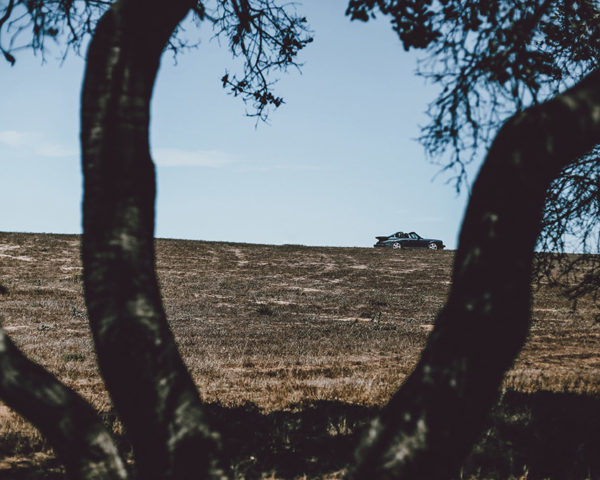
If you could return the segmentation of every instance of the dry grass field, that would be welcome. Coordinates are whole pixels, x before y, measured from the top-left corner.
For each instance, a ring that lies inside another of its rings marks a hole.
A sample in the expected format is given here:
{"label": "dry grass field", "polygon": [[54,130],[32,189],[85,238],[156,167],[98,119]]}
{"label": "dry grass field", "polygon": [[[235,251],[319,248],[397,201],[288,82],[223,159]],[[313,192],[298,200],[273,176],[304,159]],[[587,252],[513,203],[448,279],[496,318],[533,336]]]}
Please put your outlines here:
{"label": "dry grass field", "polygon": [[[361,426],[382,406],[412,370],[449,288],[453,251],[400,251],[380,249],[253,245],[175,240],[157,240],[157,269],[168,316],[183,356],[207,404],[214,423],[224,434],[224,445],[237,478],[340,478],[351,459],[353,446]],[[579,300],[576,310],[557,290],[543,284],[534,297],[533,324],[528,342],[505,381],[504,398],[495,411],[488,430],[465,464],[461,478],[600,478],[600,327],[592,299]],[[82,293],[79,236],[0,233],[0,321],[20,348],[91,402],[119,437],[121,430],[96,367]],[[0,477],[5,478],[64,478],[49,446],[36,430],[6,407],[0,404]],[[122,450],[127,451],[126,439],[120,437]]]}

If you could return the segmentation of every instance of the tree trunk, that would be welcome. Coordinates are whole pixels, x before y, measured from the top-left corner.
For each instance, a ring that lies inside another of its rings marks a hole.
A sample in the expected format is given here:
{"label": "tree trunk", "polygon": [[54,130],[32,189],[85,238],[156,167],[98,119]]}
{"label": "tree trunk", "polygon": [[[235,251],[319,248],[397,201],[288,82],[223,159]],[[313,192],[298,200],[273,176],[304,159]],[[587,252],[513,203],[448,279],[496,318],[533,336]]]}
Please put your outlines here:
{"label": "tree trunk", "polygon": [[82,249],[85,295],[101,373],[132,444],[140,478],[181,479],[220,475],[215,463],[218,441],[206,424],[197,390],[179,354],[162,305],[154,265],[154,221],[155,173],[149,150],[149,121],[150,101],[161,54],[175,28],[196,2],[192,0],[157,1],[118,0],[99,22],[88,52],[82,99],[82,122],[81,133],[84,179],[84,231]]}
{"label": "tree trunk", "polygon": [[357,452],[358,465],[350,475],[354,479],[388,478],[446,479],[456,475],[463,459],[484,428],[489,410],[497,400],[503,377],[520,350],[528,333],[531,315],[531,282],[533,253],[540,230],[546,189],[563,168],[600,142],[600,72],[596,71],[570,90],[543,104],[531,108],[511,118],[499,132],[491,147],[474,186],[462,227],[453,272],[453,282],[447,303],[440,313],[422,356],[414,371],[371,426]]}
{"label": "tree trunk", "polygon": [[5,331],[0,327],[0,396],[4,402],[25,418],[32,422],[50,442],[58,456],[65,466],[69,478],[78,480],[127,479],[127,472],[124,464],[111,437],[90,405],[76,393],[65,386],[46,370],[26,358],[11,341]]}

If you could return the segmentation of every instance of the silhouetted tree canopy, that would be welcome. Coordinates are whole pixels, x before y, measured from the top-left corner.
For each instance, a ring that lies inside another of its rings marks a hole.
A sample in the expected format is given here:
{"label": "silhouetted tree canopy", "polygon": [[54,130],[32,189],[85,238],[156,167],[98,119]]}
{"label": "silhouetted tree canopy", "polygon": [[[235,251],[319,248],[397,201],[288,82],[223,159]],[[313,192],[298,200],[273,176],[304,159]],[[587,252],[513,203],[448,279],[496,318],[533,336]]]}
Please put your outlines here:
{"label": "silhouetted tree canopy", "polygon": [[[476,159],[480,159],[507,118],[554,96],[579,81],[600,65],[600,3],[589,0],[563,1],[559,0],[486,1],[458,0],[350,0],[346,14],[353,19],[366,21],[381,14],[389,18],[405,49],[424,50],[424,58],[419,62],[418,74],[440,87],[440,93],[428,108],[429,123],[422,127],[420,139],[431,159],[447,171],[454,172],[454,183],[457,190],[464,186],[467,165]],[[543,228],[536,248],[555,255],[539,255],[537,274],[565,287],[575,280],[580,284],[576,287],[568,287],[568,294],[574,296],[599,289],[600,270],[596,256],[591,255],[575,258],[561,255],[564,250],[595,254],[600,252],[600,195],[598,150],[591,150],[575,164],[568,166],[548,189]],[[593,270],[585,278],[573,276],[581,267]]]}
{"label": "silhouetted tree canopy", "polygon": [[452,0],[439,1],[427,0],[350,0],[347,13],[351,18],[365,21],[376,16],[377,11],[391,18],[392,27],[397,33],[405,49],[423,49],[427,55],[419,64],[418,74],[440,86],[442,93],[430,104],[428,112],[431,122],[423,127],[421,140],[429,153],[436,158],[442,157],[446,168],[458,168],[457,182],[463,180],[464,166],[476,156],[481,157],[481,148],[486,148],[502,123],[511,115],[551,97],[569,87],[598,67],[600,60],[600,12],[597,2],[582,0],[565,2],[561,0],[488,1]]}
{"label": "silhouetted tree canopy", "polygon": [[[224,88],[234,95],[240,97],[249,107],[247,114],[265,120],[270,108],[277,108],[285,101],[273,92],[274,76],[290,67],[299,67],[297,60],[298,52],[312,41],[306,18],[297,15],[293,4],[281,5],[272,0],[211,0],[203,2],[197,2],[190,12],[199,30],[205,25],[212,25],[212,34],[226,41],[233,56],[242,58],[241,73],[226,72],[221,79]],[[41,0],[9,0],[0,11],[0,51],[10,64],[15,64],[19,50],[31,49],[45,59],[50,43],[59,44],[65,56],[71,49],[78,53],[93,33],[98,21],[112,4],[113,0],[79,0],[63,1]],[[200,34],[184,32],[178,26],[166,47],[176,53],[196,44]]]}

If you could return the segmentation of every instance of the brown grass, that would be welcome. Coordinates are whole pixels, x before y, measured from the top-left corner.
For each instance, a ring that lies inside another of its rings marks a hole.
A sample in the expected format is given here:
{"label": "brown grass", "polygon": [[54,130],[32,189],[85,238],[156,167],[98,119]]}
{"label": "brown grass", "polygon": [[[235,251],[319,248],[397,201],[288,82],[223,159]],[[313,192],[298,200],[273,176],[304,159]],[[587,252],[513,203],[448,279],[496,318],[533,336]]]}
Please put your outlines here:
{"label": "brown grass", "polygon": [[[379,249],[252,245],[173,240],[157,240],[157,268],[167,313],[181,352],[205,401],[231,410],[253,404],[262,415],[299,409],[298,404],[331,401],[364,408],[384,405],[415,364],[438,311],[444,302],[449,286],[453,252],[401,251]],[[110,401],[97,371],[82,294],[78,236],[0,233],[0,283],[6,290],[0,293],[0,319],[5,329],[28,356],[46,367],[103,412],[110,412]],[[600,390],[600,328],[591,298],[578,301],[577,309],[556,290],[544,284],[534,297],[533,322],[530,338],[505,381],[505,389],[528,393],[540,391],[567,392],[597,396]],[[6,458],[19,458],[49,449],[35,429],[2,406],[0,434],[5,440],[0,451],[5,457],[0,470],[15,467]]]}

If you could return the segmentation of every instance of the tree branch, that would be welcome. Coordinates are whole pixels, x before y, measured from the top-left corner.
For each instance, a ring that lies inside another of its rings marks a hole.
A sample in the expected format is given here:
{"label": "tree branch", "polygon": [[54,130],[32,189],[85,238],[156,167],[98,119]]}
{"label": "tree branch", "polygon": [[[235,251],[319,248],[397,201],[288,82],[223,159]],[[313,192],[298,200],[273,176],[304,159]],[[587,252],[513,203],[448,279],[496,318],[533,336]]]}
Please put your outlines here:
{"label": "tree branch", "polygon": [[9,2],[6,8],[5,9],[4,15],[0,18],[0,30],[4,24],[10,17],[12,13],[12,11],[14,7],[14,0],[9,0]]}
{"label": "tree branch", "polygon": [[126,479],[128,475],[124,464],[110,435],[92,408],[76,393],[65,386],[51,374],[41,367],[27,359],[16,347],[2,328],[0,328],[0,396],[5,403],[25,418],[33,423],[50,442],[64,465],[70,478],[75,479]]}

